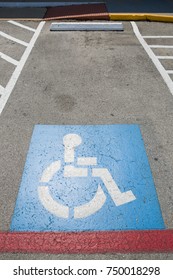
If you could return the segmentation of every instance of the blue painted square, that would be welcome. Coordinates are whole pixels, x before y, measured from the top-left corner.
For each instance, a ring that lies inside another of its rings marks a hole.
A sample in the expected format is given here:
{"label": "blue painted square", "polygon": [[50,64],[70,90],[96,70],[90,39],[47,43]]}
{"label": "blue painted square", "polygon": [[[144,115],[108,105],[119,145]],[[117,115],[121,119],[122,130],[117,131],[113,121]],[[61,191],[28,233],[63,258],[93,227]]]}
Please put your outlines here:
{"label": "blue painted square", "polygon": [[14,212],[10,228],[11,231],[95,231],[118,230],[132,230],[161,229],[165,228],[156,192],[142,138],[138,125],[86,125],[81,126],[49,125],[36,125],[34,129],[20,187]]}

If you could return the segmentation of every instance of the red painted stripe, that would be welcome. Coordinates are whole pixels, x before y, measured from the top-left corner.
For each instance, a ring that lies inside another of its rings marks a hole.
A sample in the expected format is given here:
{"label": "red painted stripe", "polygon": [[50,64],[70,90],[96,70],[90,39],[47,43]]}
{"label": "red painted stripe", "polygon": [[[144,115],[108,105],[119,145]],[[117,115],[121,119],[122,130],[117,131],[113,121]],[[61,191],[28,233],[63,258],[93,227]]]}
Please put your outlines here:
{"label": "red painted stripe", "polygon": [[173,229],[169,230],[158,230],[136,231],[118,231],[84,232],[0,232],[0,252],[10,252],[45,253],[109,253],[119,253],[117,252],[126,253],[151,252],[173,252]]}

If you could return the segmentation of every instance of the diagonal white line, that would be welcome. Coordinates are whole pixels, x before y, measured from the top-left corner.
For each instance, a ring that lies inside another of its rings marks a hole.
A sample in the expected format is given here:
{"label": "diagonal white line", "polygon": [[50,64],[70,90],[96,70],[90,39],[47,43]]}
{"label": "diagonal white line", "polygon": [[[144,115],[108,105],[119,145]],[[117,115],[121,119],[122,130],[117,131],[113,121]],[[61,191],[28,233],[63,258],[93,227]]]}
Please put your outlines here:
{"label": "diagonal white line", "polygon": [[5,88],[4,87],[0,85],[0,96],[2,96],[3,92],[4,94]]}
{"label": "diagonal white line", "polygon": [[28,43],[25,42],[16,38],[5,33],[1,31],[0,32],[0,36],[2,36],[8,39],[20,44],[26,46],[28,46]]}
{"label": "diagonal white line", "polygon": [[28,46],[23,54],[21,59],[19,63],[15,69],[5,89],[5,94],[3,94],[0,100],[0,114],[1,114],[13,90],[17,81],[24,66],[28,58],[41,31],[45,23],[45,21],[42,21],[38,26]]}
{"label": "diagonal white line", "polygon": [[173,82],[168,74],[165,70],[161,63],[155,55],[151,48],[149,46],[143,38],[135,22],[131,22],[133,29],[134,32],[139,41],[150,58],[154,64],[164,80],[168,87],[172,95],[173,95]]}
{"label": "diagonal white line", "polygon": [[35,29],[34,29],[28,26],[22,24],[15,21],[9,20],[11,21],[7,21],[10,23],[17,26],[25,29],[30,31],[34,32],[37,30]]}
{"label": "diagonal white line", "polygon": [[16,60],[5,54],[1,52],[0,53],[0,57],[10,63],[17,66],[19,62]]}

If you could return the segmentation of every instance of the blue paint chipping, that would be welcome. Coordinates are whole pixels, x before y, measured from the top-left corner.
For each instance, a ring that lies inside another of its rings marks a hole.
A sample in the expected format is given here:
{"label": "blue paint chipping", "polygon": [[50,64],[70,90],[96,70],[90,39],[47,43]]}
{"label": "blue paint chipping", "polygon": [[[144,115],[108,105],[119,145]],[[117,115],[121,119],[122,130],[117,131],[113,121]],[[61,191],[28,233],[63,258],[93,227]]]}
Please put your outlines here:
{"label": "blue paint chipping", "polygon": [[[163,229],[165,228],[157,196],[140,129],[138,125],[78,125],[74,126],[62,125],[36,125],[34,129],[21,182],[14,212],[10,228],[11,231],[96,231],[119,230],[132,230]],[[130,190],[136,199],[118,206],[114,202],[107,187],[101,178],[93,176],[92,171],[95,168],[106,169],[112,177],[122,194]],[[63,218],[48,211],[40,200],[38,193],[38,189],[40,186],[48,188],[51,198],[60,205],[65,206],[69,211],[68,217]],[[74,214],[76,207],[89,203],[96,196],[99,184],[105,196],[105,200],[101,208],[88,216],[81,218],[76,218]],[[67,163],[64,159],[64,147],[63,140],[64,136],[69,134],[76,134],[81,137],[82,143],[75,148],[75,155],[74,162]],[[77,168],[87,168],[88,172],[88,177],[64,177],[64,169],[68,164]],[[61,165],[59,170],[46,182],[41,181],[44,170],[55,161],[60,161]],[[93,157],[97,158],[97,166],[78,166],[77,159],[80,157]]]}

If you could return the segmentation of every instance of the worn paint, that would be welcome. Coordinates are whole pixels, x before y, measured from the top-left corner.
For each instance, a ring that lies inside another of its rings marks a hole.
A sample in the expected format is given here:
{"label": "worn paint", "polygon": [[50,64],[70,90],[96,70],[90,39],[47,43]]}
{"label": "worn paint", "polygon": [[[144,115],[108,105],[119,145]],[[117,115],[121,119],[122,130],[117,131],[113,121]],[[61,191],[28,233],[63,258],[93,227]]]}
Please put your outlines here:
{"label": "worn paint", "polygon": [[154,252],[173,252],[173,228],[172,230],[168,230],[128,231],[90,232],[75,232],[70,233],[64,232],[30,232],[14,233],[0,232],[0,252],[16,252],[39,253],[53,253],[57,254],[64,253],[112,253],[125,253]]}
{"label": "worn paint", "polygon": [[97,231],[130,230],[163,229],[164,225],[157,196],[139,127],[138,125],[97,125],[75,126],[37,125],[34,130],[25,166],[14,213],[10,229],[13,231]]}

